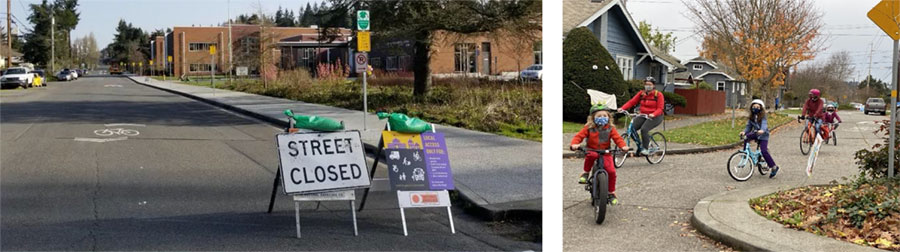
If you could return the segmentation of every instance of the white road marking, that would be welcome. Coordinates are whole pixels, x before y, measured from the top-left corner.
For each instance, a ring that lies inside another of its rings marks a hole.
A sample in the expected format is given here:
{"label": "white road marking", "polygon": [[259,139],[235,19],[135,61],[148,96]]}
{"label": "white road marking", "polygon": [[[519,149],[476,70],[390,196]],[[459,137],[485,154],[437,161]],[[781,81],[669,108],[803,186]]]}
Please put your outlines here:
{"label": "white road marking", "polygon": [[104,87],[122,87],[122,85],[104,85]]}
{"label": "white road marking", "polygon": [[112,124],[104,124],[104,126],[108,127],[125,126],[146,127],[146,125],[145,124],[141,124],[123,123],[114,123]]}
{"label": "white road marking", "polygon": [[129,138],[127,137],[120,137],[116,138],[74,138],[75,141],[94,142],[100,143],[116,141],[122,140],[126,140]]}
{"label": "white road marking", "polygon": [[110,129],[108,128],[106,129],[99,129],[94,131],[95,134],[99,136],[108,136],[119,135],[132,136],[136,136],[140,134],[139,131],[135,130],[119,128]]}

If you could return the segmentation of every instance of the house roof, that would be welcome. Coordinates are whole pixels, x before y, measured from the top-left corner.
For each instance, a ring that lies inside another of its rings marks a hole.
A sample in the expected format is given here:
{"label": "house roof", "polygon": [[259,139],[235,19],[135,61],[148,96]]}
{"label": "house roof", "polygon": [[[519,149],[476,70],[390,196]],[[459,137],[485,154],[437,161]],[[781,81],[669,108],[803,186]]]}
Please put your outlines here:
{"label": "house roof", "polygon": [[685,62],[684,64],[695,63],[705,63],[717,69],[719,68],[719,65],[718,65],[712,61],[702,57],[696,57]]}
{"label": "house roof", "polygon": [[720,71],[709,71],[697,77],[699,79],[703,79],[704,77],[705,76],[713,74],[717,74],[722,75],[726,77],[730,80],[737,80],[724,72]]}
{"label": "house roof", "polygon": [[593,16],[598,16],[603,14],[619,0],[605,0],[601,1],[581,0],[563,0],[563,28],[564,34],[566,34],[573,29],[579,26],[587,20],[590,19],[592,22],[596,17],[590,18]]}
{"label": "house roof", "polygon": [[680,60],[653,46],[649,46],[651,52],[654,56],[654,60],[667,63],[674,69],[671,70],[680,69],[686,69],[686,66],[680,63]]}

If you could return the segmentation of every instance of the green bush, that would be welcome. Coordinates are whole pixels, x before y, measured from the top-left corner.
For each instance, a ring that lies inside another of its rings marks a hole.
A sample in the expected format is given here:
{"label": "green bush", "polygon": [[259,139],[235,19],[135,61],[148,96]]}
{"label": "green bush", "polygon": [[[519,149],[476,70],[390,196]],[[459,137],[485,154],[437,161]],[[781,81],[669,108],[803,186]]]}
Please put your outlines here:
{"label": "green bush", "polygon": [[[864,149],[857,151],[854,156],[856,160],[856,164],[859,165],[860,172],[873,179],[887,177],[888,173],[889,146],[890,140],[889,136],[890,128],[889,130],[890,120],[883,120],[879,129],[875,130],[875,135],[880,134],[884,135],[884,143],[876,144],[872,148],[872,150]],[[895,176],[900,176],[900,151],[896,151],[894,159],[894,172]],[[900,127],[897,127],[897,132],[900,133]],[[900,144],[900,141],[896,141],[895,145]]]}
{"label": "green bush", "polygon": [[848,103],[838,104],[838,110],[856,110],[856,108],[852,105]]}
{"label": "green bush", "polygon": [[710,90],[714,90],[714,88],[708,83],[704,81],[701,81],[701,82],[694,86],[692,89]]}
{"label": "green bush", "polygon": [[687,101],[685,97],[681,95],[672,92],[668,92],[662,91],[665,101],[667,104],[671,104],[677,106],[684,107],[687,105]]}
{"label": "green bush", "polygon": [[[572,84],[573,82],[585,89],[592,89],[617,96],[617,100],[627,100],[627,84],[624,80],[617,64],[605,48],[589,29],[584,26],[571,31],[565,39],[563,47],[563,119],[570,121],[583,121],[589,111],[589,97],[585,91]],[[597,69],[592,69],[595,64]]]}

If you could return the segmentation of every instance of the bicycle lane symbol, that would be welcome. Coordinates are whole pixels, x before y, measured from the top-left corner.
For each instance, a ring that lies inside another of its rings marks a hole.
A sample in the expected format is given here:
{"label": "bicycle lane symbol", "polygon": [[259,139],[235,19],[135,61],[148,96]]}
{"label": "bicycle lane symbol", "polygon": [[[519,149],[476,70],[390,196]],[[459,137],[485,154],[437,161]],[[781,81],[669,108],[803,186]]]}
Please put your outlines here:
{"label": "bicycle lane symbol", "polygon": [[[144,127],[147,125],[140,124],[136,124],[118,123],[116,124],[105,124],[106,128],[99,129],[92,131],[96,136],[105,137],[103,138],[75,138],[74,141],[95,142],[100,142],[98,143],[115,141],[126,140],[130,137],[141,135],[138,130],[121,127],[116,126],[131,126]],[[115,137],[113,138],[107,138],[109,137]]]}

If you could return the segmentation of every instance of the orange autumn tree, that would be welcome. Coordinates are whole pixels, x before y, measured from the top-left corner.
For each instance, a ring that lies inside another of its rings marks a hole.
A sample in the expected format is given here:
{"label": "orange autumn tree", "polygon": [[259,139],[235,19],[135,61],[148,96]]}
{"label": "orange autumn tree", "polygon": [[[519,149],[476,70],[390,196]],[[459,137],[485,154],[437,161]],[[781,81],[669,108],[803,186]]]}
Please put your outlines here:
{"label": "orange autumn tree", "polygon": [[819,32],[823,25],[821,18],[822,14],[813,8],[812,1],[802,0],[694,0],[684,1],[693,17],[699,34],[704,38],[699,50],[701,56],[721,63],[735,72],[739,78],[748,83],[750,94],[758,95],[766,101],[771,102],[778,87],[784,84],[787,71],[803,61],[812,59],[822,48],[822,40]]}

